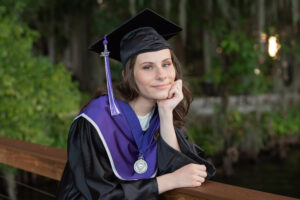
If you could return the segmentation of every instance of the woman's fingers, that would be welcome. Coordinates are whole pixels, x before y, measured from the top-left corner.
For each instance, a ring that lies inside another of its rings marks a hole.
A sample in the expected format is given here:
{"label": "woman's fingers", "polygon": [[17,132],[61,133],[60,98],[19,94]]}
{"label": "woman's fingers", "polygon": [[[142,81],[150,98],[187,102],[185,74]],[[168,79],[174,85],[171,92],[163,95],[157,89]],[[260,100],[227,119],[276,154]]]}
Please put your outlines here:
{"label": "woman's fingers", "polygon": [[181,181],[178,181],[179,186],[177,187],[194,187],[202,185],[205,181],[206,175],[207,177],[206,169],[205,165],[203,165],[195,164],[191,163],[179,169],[174,172],[176,179]]}
{"label": "woman's fingers", "polygon": [[198,182],[202,183],[206,180],[202,177],[199,177],[198,180]]}
{"label": "woman's fingers", "polygon": [[183,96],[182,93],[182,80],[180,79],[176,81],[175,81],[170,90],[169,91],[168,98],[177,97]]}
{"label": "woman's fingers", "polygon": [[194,168],[193,173],[194,174],[198,177],[200,177],[200,179],[204,181],[207,176],[206,167],[205,165],[193,164],[191,164],[191,167]]}
{"label": "woman's fingers", "polygon": [[176,84],[174,83],[171,87],[168,94],[168,98],[169,98],[173,97],[175,92]]}
{"label": "woman's fingers", "polygon": [[198,176],[196,176],[194,180],[194,185],[192,186],[199,186],[203,183],[205,182],[205,178]]}
{"label": "woman's fingers", "polygon": [[178,88],[176,87],[174,87],[169,90],[168,98],[177,97],[180,95],[180,92]]}
{"label": "woman's fingers", "polygon": [[206,171],[206,166],[204,165],[199,165],[199,169],[205,171]]}
{"label": "woman's fingers", "polygon": [[206,171],[200,171],[199,174],[200,177],[206,178],[207,176],[207,175]]}
{"label": "woman's fingers", "polygon": [[175,81],[168,92],[168,95],[166,99],[160,100],[157,101],[158,105],[160,111],[166,111],[173,110],[183,98],[182,87],[182,80],[179,80]]}

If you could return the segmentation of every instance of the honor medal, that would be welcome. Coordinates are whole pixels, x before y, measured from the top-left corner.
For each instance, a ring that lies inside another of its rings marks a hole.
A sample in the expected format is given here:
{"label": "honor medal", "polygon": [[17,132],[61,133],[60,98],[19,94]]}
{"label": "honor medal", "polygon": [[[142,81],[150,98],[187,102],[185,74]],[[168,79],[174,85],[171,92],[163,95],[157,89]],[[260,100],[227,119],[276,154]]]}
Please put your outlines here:
{"label": "honor medal", "polygon": [[143,156],[140,156],[138,160],[134,163],[134,171],[139,174],[142,174],[146,172],[148,167],[147,163],[143,158]]}

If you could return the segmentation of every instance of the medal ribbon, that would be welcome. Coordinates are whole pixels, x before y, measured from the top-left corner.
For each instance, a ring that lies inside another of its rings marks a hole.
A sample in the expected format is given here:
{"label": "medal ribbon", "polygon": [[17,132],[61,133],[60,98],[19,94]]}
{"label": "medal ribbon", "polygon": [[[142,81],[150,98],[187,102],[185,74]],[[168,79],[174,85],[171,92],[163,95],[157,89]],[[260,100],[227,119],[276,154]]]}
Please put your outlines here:
{"label": "medal ribbon", "polygon": [[118,101],[119,104],[121,108],[122,112],[127,120],[129,125],[140,154],[139,156],[144,154],[148,149],[152,143],[154,138],[154,134],[157,129],[159,128],[160,124],[159,115],[158,117],[158,113],[156,110],[150,122],[149,128],[147,130],[145,134],[141,127],[140,123],[134,111],[128,103],[120,101]]}

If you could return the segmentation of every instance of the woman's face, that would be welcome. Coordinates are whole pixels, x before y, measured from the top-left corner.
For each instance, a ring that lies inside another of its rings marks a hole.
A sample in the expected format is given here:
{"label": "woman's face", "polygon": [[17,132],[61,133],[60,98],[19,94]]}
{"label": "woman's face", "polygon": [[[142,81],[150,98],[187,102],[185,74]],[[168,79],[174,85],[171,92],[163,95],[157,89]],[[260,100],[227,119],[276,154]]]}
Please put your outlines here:
{"label": "woman's face", "polygon": [[169,49],[158,50],[160,51],[142,53],[137,56],[133,71],[136,84],[139,90],[139,98],[144,98],[154,100],[159,100],[168,98],[168,93],[171,87],[175,80],[176,73],[175,68],[172,62],[171,54]]}

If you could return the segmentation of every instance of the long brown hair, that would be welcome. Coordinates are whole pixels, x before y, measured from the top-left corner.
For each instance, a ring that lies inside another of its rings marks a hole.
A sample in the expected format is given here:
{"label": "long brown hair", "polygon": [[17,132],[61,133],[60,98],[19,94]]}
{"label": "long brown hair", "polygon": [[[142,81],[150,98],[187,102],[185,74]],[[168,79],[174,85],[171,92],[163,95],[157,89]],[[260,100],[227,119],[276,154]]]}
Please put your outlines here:
{"label": "long brown hair", "polygon": [[[172,61],[175,68],[176,73],[175,80],[181,79],[183,84],[182,83],[183,100],[177,105],[173,111],[174,126],[180,129],[184,128],[185,121],[184,119],[188,112],[192,100],[190,91],[184,82],[180,64],[176,56],[172,50],[170,50],[171,54]],[[123,81],[115,87],[114,92],[115,97],[119,99],[124,101],[129,102],[133,100],[139,96],[139,91],[134,79],[134,66],[136,61],[137,55],[128,61],[124,68],[123,77]],[[107,94],[107,90],[104,88],[99,88],[96,92],[91,100],[87,103],[82,106],[81,111],[94,99],[104,94]]]}

